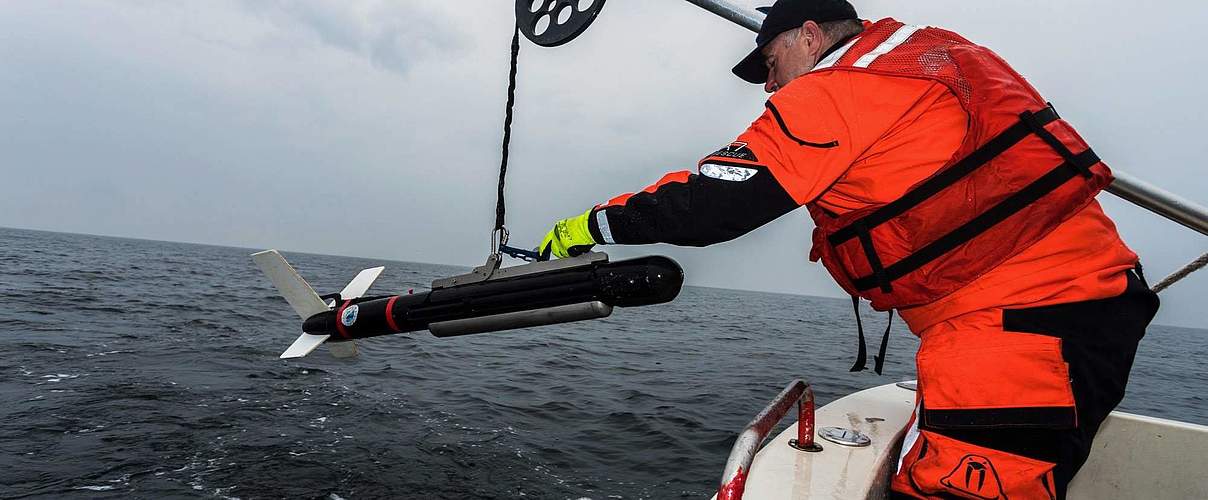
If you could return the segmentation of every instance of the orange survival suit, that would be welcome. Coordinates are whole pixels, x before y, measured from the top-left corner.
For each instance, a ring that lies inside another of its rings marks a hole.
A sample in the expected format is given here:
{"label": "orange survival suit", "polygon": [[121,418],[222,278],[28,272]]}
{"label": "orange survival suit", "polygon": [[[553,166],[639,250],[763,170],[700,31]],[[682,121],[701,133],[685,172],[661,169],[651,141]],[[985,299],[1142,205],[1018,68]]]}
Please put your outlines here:
{"label": "orange survival suit", "polygon": [[1097,427],[1121,399],[1137,345],[1158,304],[1136,271],[1138,257],[1125,246],[1093,197],[1111,181],[1110,170],[1042,97],[997,55],[949,31],[883,19],[834,49],[810,72],[773,94],[761,116],[734,142],[699,161],[697,172],[675,172],[643,191],[619,196],[596,208],[588,226],[597,242],[608,244],[668,243],[701,246],[735,238],[805,204],[816,224],[811,259],[820,260],[846,292],[868,299],[879,310],[896,309],[922,341],[918,352],[919,406],[907,435],[893,487],[896,495],[920,498],[1059,498],[1087,455]]}

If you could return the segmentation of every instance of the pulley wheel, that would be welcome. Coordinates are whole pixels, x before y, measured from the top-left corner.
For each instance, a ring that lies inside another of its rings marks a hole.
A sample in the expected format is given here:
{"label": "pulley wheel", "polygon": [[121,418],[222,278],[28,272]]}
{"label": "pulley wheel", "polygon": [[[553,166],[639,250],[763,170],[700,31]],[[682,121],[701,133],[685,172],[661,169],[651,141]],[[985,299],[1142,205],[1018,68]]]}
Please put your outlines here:
{"label": "pulley wheel", "polygon": [[532,42],[545,47],[559,46],[572,40],[585,30],[595,20],[606,0],[516,0],[516,17],[521,32]]}

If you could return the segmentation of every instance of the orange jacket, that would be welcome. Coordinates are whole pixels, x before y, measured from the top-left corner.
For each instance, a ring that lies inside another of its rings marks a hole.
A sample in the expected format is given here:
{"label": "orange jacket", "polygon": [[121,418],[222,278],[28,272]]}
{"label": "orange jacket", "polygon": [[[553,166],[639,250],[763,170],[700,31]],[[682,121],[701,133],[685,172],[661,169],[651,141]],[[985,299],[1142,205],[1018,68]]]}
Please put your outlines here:
{"label": "orange jacket", "polygon": [[[798,78],[773,95],[770,106],[735,142],[701,160],[697,173],[674,172],[641,193],[620,196],[599,207],[591,225],[598,242],[637,243],[662,242],[701,245],[733,238],[802,205],[810,205],[815,214],[827,212],[839,216],[892,202],[951,162],[964,144],[971,120],[950,88],[939,81],[884,73],[845,71],[815,71]],[[899,311],[916,333],[934,324],[984,309],[1041,305],[1109,297],[1122,292],[1126,283],[1121,272],[1136,265],[1136,256],[1122,243],[1113,226],[1094,199],[1050,232],[950,294],[932,302]]]}

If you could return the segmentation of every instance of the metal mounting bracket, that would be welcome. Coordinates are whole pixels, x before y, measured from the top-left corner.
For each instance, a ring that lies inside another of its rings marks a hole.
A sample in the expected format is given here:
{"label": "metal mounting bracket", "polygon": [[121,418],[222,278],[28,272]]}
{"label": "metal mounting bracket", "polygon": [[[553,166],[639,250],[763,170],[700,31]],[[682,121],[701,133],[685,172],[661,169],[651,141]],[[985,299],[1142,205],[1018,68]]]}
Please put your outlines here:
{"label": "metal mounting bracket", "polygon": [[476,267],[468,274],[433,280],[432,289],[448,288],[467,284],[527,275],[557,270],[586,266],[597,263],[608,262],[608,255],[603,252],[589,252],[575,257],[539,262],[504,268],[500,268],[501,258],[497,253],[489,256],[483,266]]}

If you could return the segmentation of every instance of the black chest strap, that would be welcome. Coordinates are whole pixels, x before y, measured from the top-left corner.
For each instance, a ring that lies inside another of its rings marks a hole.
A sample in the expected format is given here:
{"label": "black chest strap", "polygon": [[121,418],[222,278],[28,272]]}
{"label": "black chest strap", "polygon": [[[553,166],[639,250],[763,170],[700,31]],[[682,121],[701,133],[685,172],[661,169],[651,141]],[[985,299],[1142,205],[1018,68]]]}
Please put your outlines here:
{"label": "black chest strap", "polygon": [[[828,242],[835,247],[854,238],[858,238],[872,271],[869,275],[852,278],[853,286],[860,292],[878,288],[884,293],[892,293],[892,282],[918,269],[967,242],[1052,192],[1069,180],[1079,175],[1089,179],[1092,175],[1091,168],[1101,160],[1090,148],[1078,153],[1072,152],[1044,126],[1060,118],[1051,104],[1036,112],[1020,113],[1020,120],[950,167],[923,182],[904,195],[829,235]],[[870,231],[881,224],[901,215],[954,184],[1019,142],[1029,135],[1037,135],[1065,160],[1020,190],[923,247],[895,262],[889,263],[880,258],[873,246]]]}

